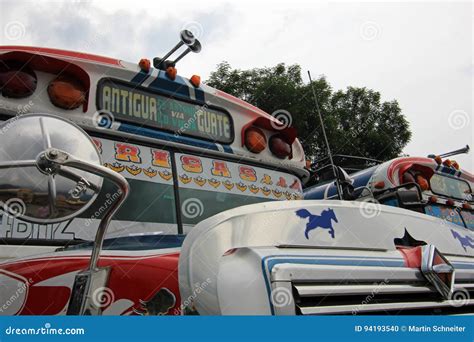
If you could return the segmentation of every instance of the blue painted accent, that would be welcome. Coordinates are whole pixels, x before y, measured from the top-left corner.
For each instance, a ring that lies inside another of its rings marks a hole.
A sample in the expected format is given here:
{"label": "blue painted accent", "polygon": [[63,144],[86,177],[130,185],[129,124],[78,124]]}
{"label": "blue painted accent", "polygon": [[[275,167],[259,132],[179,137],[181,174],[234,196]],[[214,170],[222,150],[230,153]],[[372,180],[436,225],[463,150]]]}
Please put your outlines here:
{"label": "blue painted accent", "polygon": [[[350,175],[354,182],[353,183],[354,188],[357,188],[365,186],[368,184],[370,179],[374,173],[378,166],[374,166],[372,167],[355,173]],[[312,187],[305,189],[304,194],[304,199],[325,199],[324,195],[327,187],[328,187],[328,183],[321,185],[316,185]],[[329,183],[329,188],[327,196],[329,198],[337,195],[337,190],[333,180],[330,185]]]}
{"label": "blue painted accent", "polygon": [[168,95],[179,98],[179,97],[190,100],[190,94],[188,85],[184,81],[182,77],[178,76],[176,78],[174,81],[168,79],[164,71],[159,71],[158,75],[154,81],[152,81],[148,88],[154,90],[160,91]]}
{"label": "blue painted accent", "polygon": [[[151,138],[180,143],[210,150],[219,151],[219,150],[216,144],[198,139],[175,134],[161,131],[144,127],[136,126],[131,124],[125,123],[120,123],[118,130],[123,132],[149,137]],[[232,148],[228,145],[220,145],[224,147],[224,152],[233,154]]]}
{"label": "blue painted accent", "polygon": [[[275,265],[283,263],[306,264],[335,265],[352,266],[393,267],[406,267],[405,264],[404,259],[398,258],[372,257],[365,257],[361,258],[355,257],[348,259],[348,257],[341,256],[307,255],[272,255],[262,258],[261,265],[263,274],[271,311],[272,315],[274,315],[274,308],[271,299],[271,288],[268,274],[271,274],[272,269]],[[276,260],[270,262],[271,258]],[[267,263],[268,267],[265,267],[265,263]]]}
{"label": "blue painted accent", "polygon": [[195,94],[196,100],[201,102],[205,103],[205,97],[204,93],[205,94],[203,90],[198,88],[195,89]]}
{"label": "blue painted accent", "polygon": [[330,235],[334,240],[335,236],[335,231],[332,225],[332,221],[338,222],[336,215],[332,209],[327,209],[322,211],[320,215],[316,215],[312,214],[306,209],[300,209],[295,212],[298,217],[308,219],[308,223],[306,224],[305,235],[306,239],[310,239],[308,235],[310,231],[318,228],[327,229]]}
{"label": "blue painted accent", "polygon": [[456,231],[451,229],[452,234],[454,238],[458,240],[465,251],[467,251],[467,249],[468,247],[472,249],[474,249],[474,239],[468,235],[463,236]]}
{"label": "blue painted accent", "polygon": [[130,82],[138,86],[139,85],[140,85],[151,75],[151,71],[148,73],[142,70],[132,78]]}
{"label": "blue painted accent", "polygon": [[388,206],[396,207],[399,207],[399,204],[397,199],[389,199],[391,200],[387,200],[383,202],[381,203]]}
{"label": "blue painted accent", "polygon": [[440,171],[440,172],[454,176],[459,177],[461,176],[461,171],[456,170],[455,168],[443,166],[444,165],[439,165],[438,167],[437,165],[436,171]]}

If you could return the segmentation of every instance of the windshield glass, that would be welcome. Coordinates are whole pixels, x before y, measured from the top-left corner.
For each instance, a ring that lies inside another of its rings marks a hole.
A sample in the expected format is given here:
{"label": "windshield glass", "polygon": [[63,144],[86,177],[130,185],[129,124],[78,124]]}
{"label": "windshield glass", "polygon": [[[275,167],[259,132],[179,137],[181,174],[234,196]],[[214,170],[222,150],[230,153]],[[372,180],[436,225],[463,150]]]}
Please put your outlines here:
{"label": "windshield glass", "polygon": [[180,210],[185,233],[193,226],[203,220],[222,211],[244,205],[274,200],[281,200],[302,199],[302,187],[299,179],[295,176],[285,173],[223,160],[207,158],[186,154],[175,154],[179,192]]}
{"label": "windshield glass", "polygon": [[433,193],[441,195],[458,199],[465,200],[471,192],[470,187],[468,183],[462,180],[454,178],[444,176],[434,173],[430,180],[430,185]]}

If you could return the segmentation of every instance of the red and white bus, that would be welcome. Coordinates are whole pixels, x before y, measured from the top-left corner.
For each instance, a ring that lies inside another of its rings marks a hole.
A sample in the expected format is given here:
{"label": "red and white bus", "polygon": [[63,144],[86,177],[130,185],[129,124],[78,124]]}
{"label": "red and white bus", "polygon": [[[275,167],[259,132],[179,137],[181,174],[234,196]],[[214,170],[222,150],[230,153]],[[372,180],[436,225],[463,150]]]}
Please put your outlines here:
{"label": "red and white bus", "polygon": [[[174,66],[163,70],[151,67],[147,59],[134,64],[111,58],[55,49],[20,46],[1,46],[0,51],[0,119],[4,121],[29,113],[54,114],[77,124],[91,136],[102,157],[104,165],[124,176],[130,184],[130,196],[110,224],[99,265],[112,267],[109,283],[115,297],[104,313],[117,314],[148,311],[142,304],[164,294],[170,304],[152,313],[178,313],[180,304],[177,280],[177,255],[184,236],[200,221],[223,211],[243,205],[267,201],[302,199],[302,184],[309,176],[305,166],[305,155],[294,128],[285,126],[272,116],[241,100],[204,84],[197,75],[190,75],[189,79],[176,74]],[[66,222],[50,224],[35,224],[4,214],[0,218],[0,257],[3,262],[0,272],[0,282],[11,285],[10,289],[26,288],[21,294],[0,291],[0,298],[18,298],[1,310],[1,314],[64,314],[71,294],[75,274],[86,266],[99,221],[110,203],[116,200],[116,191],[111,182],[104,181],[101,193],[91,207],[78,217]],[[58,251],[39,257],[30,257],[37,254]],[[133,287],[128,286],[133,278]]]}

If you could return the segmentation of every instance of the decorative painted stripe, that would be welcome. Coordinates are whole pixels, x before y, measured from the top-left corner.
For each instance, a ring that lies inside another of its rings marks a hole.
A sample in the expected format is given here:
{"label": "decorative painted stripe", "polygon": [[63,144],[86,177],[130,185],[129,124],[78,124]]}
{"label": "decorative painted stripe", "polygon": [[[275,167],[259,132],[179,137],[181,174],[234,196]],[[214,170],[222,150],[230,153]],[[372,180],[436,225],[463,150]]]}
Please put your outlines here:
{"label": "decorative painted stripe", "polygon": [[448,167],[440,165],[439,164],[436,168],[436,171],[451,175],[456,177],[460,177],[462,174],[462,172],[457,170],[453,168]]}
{"label": "decorative painted stripe", "polygon": [[157,69],[153,68],[154,69],[151,69],[150,77],[145,80],[144,81],[142,84],[143,87],[149,87],[149,86],[158,76],[162,71],[161,71]]}
{"label": "decorative painted stripe", "polygon": [[33,53],[42,54],[59,57],[64,57],[95,62],[103,64],[106,64],[123,67],[123,66],[120,62],[120,60],[102,56],[84,53],[64,50],[47,48],[40,47],[18,46],[1,46],[0,51],[10,50],[13,51],[21,51]]}
{"label": "decorative painted stripe", "polygon": [[195,88],[195,94],[196,100],[201,102],[205,102],[205,94],[203,90],[199,88]]}
{"label": "decorative painted stripe", "polygon": [[[171,133],[159,131],[154,129],[150,129],[145,127],[141,127],[126,123],[121,123],[117,130],[124,132],[148,137],[172,142],[180,143],[188,145],[216,151],[221,151],[215,143],[205,141],[194,138],[189,137]],[[228,145],[222,145],[224,152],[233,154],[232,148]]]}
{"label": "decorative painted stripe", "polygon": [[141,71],[134,76],[130,81],[132,83],[137,86],[142,84],[149,76],[150,78],[151,73],[144,72],[142,69]]}

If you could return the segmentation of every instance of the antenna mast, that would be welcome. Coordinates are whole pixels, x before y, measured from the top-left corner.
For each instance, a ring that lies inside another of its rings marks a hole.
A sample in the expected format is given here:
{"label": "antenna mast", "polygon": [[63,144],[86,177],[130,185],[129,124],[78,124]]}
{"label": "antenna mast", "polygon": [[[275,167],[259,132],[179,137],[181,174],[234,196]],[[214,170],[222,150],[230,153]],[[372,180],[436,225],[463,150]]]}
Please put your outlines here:
{"label": "antenna mast", "polygon": [[311,76],[311,74],[309,70],[308,69],[308,74],[315,104],[316,109],[319,117],[326,146],[327,147],[328,155],[333,172],[335,179],[337,193],[339,200],[342,200],[341,189],[338,176],[335,165],[334,164],[330,147],[326,133],[322,116],[319,106],[316,93]]}

